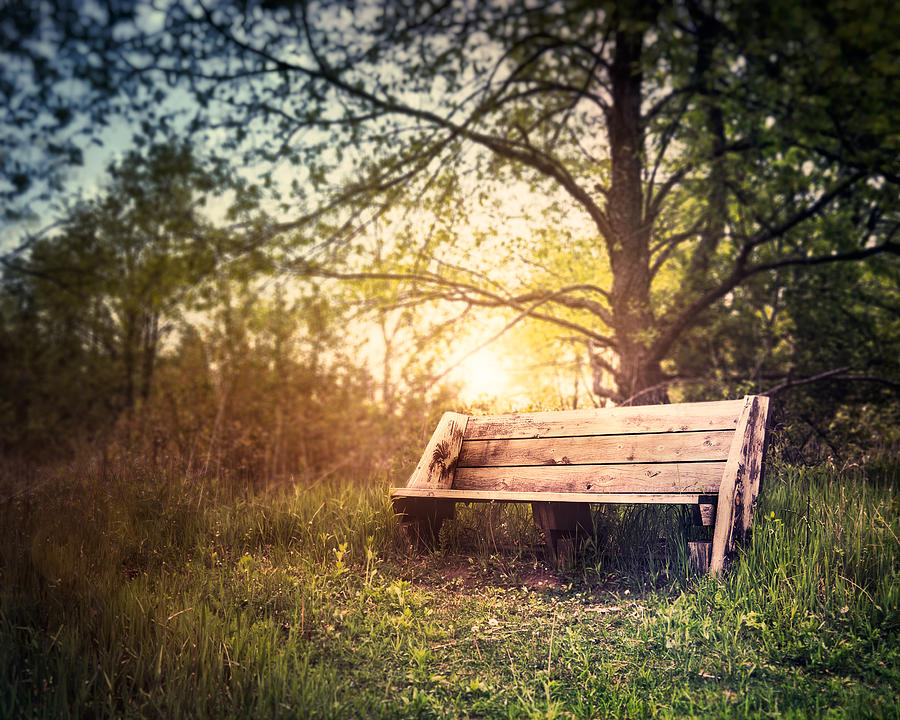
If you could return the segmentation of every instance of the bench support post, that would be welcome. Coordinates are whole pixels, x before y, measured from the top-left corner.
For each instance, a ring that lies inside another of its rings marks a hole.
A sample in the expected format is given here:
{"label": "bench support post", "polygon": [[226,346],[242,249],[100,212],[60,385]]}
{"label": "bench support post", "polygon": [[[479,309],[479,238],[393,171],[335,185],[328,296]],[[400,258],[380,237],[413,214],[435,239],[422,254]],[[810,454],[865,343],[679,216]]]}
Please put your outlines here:
{"label": "bench support post", "polygon": [[532,508],[535,524],[544,531],[548,558],[552,562],[560,566],[573,564],[575,551],[582,540],[593,535],[593,523],[589,505],[585,503],[557,502],[532,502]]}
{"label": "bench support post", "polygon": [[718,496],[715,525],[709,571],[710,575],[721,576],[725,570],[737,543],[744,543],[748,538],[760,485],[764,453],[765,431],[768,413],[768,398],[764,396],[748,396],[739,419],[731,449],[726,464]]}
{"label": "bench support post", "polygon": [[435,548],[438,544],[440,528],[444,520],[451,519],[455,516],[455,502],[451,500],[433,500],[426,498],[393,498],[394,511],[397,516],[401,532],[411,544],[417,547]]}
{"label": "bench support post", "polygon": [[717,495],[701,495],[698,504],[692,506],[691,511],[693,525],[687,529],[687,545],[689,553],[691,572],[700,575],[708,573],[711,556],[712,546],[711,538],[715,523]]}
{"label": "bench support post", "polygon": [[[451,487],[457,464],[468,417],[464,414],[445,412],[442,417],[428,444],[424,453],[407,484],[409,488],[446,489]],[[416,547],[436,548],[438,542],[440,528],[444,520],[453,518],[455,513],[455,502],[451,500],[440,500],[425,498],[410,498],[394,497],[392,501],[395,513],[398,517],[401,532]]]}
{"label": "bench support post", "polygon": [[712,551],[712,541],[690,541],[687,543],[689,552],[691,571],[697,574],[704,574],[708,572]]}

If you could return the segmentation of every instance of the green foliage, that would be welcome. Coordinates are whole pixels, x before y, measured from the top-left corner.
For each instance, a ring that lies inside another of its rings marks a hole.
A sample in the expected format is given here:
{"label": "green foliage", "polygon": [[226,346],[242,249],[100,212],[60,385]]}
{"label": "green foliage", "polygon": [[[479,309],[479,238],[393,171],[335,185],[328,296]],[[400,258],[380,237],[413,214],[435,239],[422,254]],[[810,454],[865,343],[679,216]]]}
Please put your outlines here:
{"label": "green foliage", "polygon": [[[430,423],[442,391],[408,393],[423,353],[387,346],[383,357],[384,380],[373,381],[366,324],[353,321],[350,292],[322,283],[272,278],[280,249],[257,219],[258,198],[253,188],[232,183],[222,169],[206,169],[185,145],[153,145],[131,152],[109,167],[110,183],[97,198],[77,204],[58,228],[35,238],[3,259],[3,284],[0,293],[0,445],[5,453],[46,461],[50,458],[96,453],[105,458],[138,457],[156,467],[219,479],[223,484],[248,487],[287,482],[294,477],[313,483],[340,471],[344,477],[363,477],[386,472],[404,451],[420,443],[404,441]],[[235,200],[227,212],[235,224],[217,227],[205,211],[215,197],[230,189]]]}
{"label": "green foliage", "polygon": [[833,266],[807,271],[791,270],[743,286],[720,312],[712,314],[703,331],[694,332],[672,360],[691,384],[677,397],[684,400],[733,397],[748,393],[768,393],[774,400],[773,422],[779,453],[790,459],[857,458],[870,454],[896,452],[900,339],[900,277],[895,263],[877,261],[867,265]]}
{"label": "green foliage", "polygon": [[191,307],[196,286],[210,275],[227,250],[224,237],[214,232],[200,210],[207,196],[224,181],[201,167],[186,146],[161,145],[130,153],[109,167],[109,185],[99,197],[77,203],[55,230],[29,240],[17,254],[3,258],[2,312],[2,342],[6,346],[0,376],[4,400],[0,414],[7,446],[25,442],[43,445],[59,441],[51,434],[72,431],[80,442],[150,397],[160,347],[177,319]]}
{"label": "green foliage", "polygon": [[409,464],[411,450],[419,445],[419,426],[430,426],[439,410],[441,396],[432,401],[403,395],[389,411],[379,400],[380,386],[355,355],[361,350],[340,324],[346,320],[346,309],[314,288],[287,288],[277,284],[269,298],[260,296],[255,286],[241,285],[225,278],[211,299],[207,320],[182,327],[179,345],[161,359],[157,391],[138,418],[140,434],[118,438],[119,447],[134,457],[153,458],[153,462],[215,479],[225,487],[266,487],[297,482],[316,484],[332,476],[359,479],[387,473],[399,464]]}
{"label": "green foliage", "polygon": [[91,151],[108,140],[111,124],[122,108],[110,108],[106,101],[121,91],[137,101],[134,82],[114,77],[110,66],[98,61],[97,53],[110,47],[111,33],[120,22],[123,26],[135,19],[135,8],[126,2],[106,6],[96,14],[85,13],[79,0],[54,0],[45,6],[32,3],[5,4],[0,10],[0,83],[4,107],[0,122],[0,200],[4,204],[0,222],[20,220],[24,216],[34,217],[36,208],[28,206],[33,201],[49,201],[62,187],[69,171],[84,164]]}
{"label": "green foliage", "polygon": [[[171,1],[125,13],[98,7],[95,28],[75,22],[73,33],[96,51],[85,61],[72,51],[68,1],[56,0],[60,23],[19,11],[6,26],[12,59],[24,59],[25,80],[8,82],[11,105],[33,115],[43,96],[52,115],[56,79],[78,77],[93,108],[132,113],[149,136],[168,134],[174,114],[213,154],[261,179],[256,195],[275,219],[259,225],[285,234],[283,264],[306,273],[394,283],[384,307],[406,314],[413,305],[492,309],[540,320],[579,338],[591,359],[595,393],[618,402],[663,400],[666,386],[687,374],[677,360],[691,352],[696,336],[724,332],[744,336],[748,315],[731,316],[731,298],[786,280],[789,268],[813,268],[889,255],[895,264],[900,140],[891,119],[898,114],[897,17],[885,2],[781,2],[777,8],[741,0],[716,3],[542,4],[518,8],[496,3],[344,2],[268,3],[221,2],[207,11]],[[44,33],[46,46],[61,48],[58,65],[31,39]],[[49,86],[38,77],[41,64],[51,66]],[[74,101],[57,119],[86,110]]]}

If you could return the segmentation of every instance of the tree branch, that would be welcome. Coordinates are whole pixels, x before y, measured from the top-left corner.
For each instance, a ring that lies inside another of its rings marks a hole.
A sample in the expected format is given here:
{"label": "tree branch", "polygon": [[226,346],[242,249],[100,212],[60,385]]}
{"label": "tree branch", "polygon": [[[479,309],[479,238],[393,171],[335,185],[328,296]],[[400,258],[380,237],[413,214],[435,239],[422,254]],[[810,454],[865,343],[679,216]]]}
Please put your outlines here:
{"label": "tree branch", "polygon": [[817,215],[833,200],[862,178],[863,174],[857,173],[839,184],[817,200],[796,213],[776,227],[766,229],[744,243],[736,259],[731,273],[719,284],[709,289],[685,308],[668,324],[652,347],[648,357],[656,362],[662,359],[680,335],[699,321],[701,312],[723,297],[751,275],[792,265],[815,265],[834,262],[858,260],[884,252],[900,254],[900,246],[888,240],[880,245],[848,252],[814,257],[791,258],[747,267],[747,260],[756,247],[782,236],[801,223]]}
{"label": "tree branch", "polygon": [[[206,15],[207,21],[218,33],[243,51],[250,53],[286,72],[295,72],[310,78],[324,81],[334,88],[387,114],[397,114],[417,119],[484,147],[500,157],[528,166],[554,181],[584,208],[604,237],[611,238],[612,232],[604,211],[576,181],[559,161],[532,146],[514,142],[504,138],[476,131],[470,127],[484,112],[483,106],[476,108],[464,123],[460,124],[429,110],[411,107],[396,100],[380,97],[358,85],[345,80],[336,72],[327,66],[310,44],[310,50],[319,65],[315,68],[293,63],[288,63],[237,39],[226,29],[215,23],[209,11],[201,5]],[[307,40],[311,45],[311,31],[304,11],[303,18]]]}
{"label": "tree branch", "polygon": [[762,393],[771,397],[792,388],[828,380],[836,380],[854,382],[872,382],[885,385],[895,389],[900,389],[900,381],[885,377],[866,374],[848,373],[852,366],[845,366],[823,372],[809,377],[786,381],[769,389]]}
{"label": "tree branch", "polygon": [[886,253],[900,255],[900,244],[889,241],[877,245],[848,252],[809,257],[804,256],[788,258],[773,262],[760,264],[747,268],[744,278],[758,273],[790,266],[812,266],[838,262],[861,260],[876,254]]}
{"label": "tree branch", "polygon": [[[451,302],[463,302],[482,307],[506,307],[521,311],[526,311],[525,303],[535,302],[535,307],[552,302],[566,306],[567,302],[577,304],[579,309],[587,309],[578,299],[566,298],[566,293],[591,286],[572,286],[555,291],[538,292],[506,297],[471,284],[453,280],[430,273],[358,272],[342,272],[325,268],[305,261],[294,263],[294,271],[300,274],[343,280],[381,280],[403,282],[418,282],[442,287],[451,292],[430,294],[429,299],[439,298]],[[575,322],[532,310],[528,312],[530,317],[573,330],[601,346],[614,348],[616,344],[613,339]],[[591,302],[582,299],[583,303]]]}
{"label": "tree branch", "polygon": [[437,375],[428,380],[429,384],[433,385],[445,377],[456,368],[460,366],[464,361],[481,350],[497,340],[523,319],[534,316],[534,312],[544,301],[538,301],[527,308],[509,322],[499,331],[462,356],[459,360],[448,367]]}
{"label": "tree branch", "polygon": [[784,235],[789,231],[804,221],[813,217],[821,212],[829,203],[865,177],[864,173],[858,171],[825,193],[817,200],[804,208],[777,226],[764,228],[746,243],[742,254],[745,258],[751,249]]}

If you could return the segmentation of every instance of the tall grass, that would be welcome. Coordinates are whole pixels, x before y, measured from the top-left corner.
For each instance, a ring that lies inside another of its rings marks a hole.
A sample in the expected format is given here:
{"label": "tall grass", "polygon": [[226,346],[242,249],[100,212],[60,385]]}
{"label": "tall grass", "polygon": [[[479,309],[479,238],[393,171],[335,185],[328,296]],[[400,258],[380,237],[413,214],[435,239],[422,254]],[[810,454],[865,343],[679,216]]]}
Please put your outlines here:
{"label": "tall grass", "polygon": [[857,466],[839,473],[827,467],[806,468],[781,465],[775,469],[774,481],[763,496],[759,521],[750,548],[740,559],[728,581],[735,595],[746,598],[746,602],[777,611],[786,610],[778,604],[788,602],[800,612],[819,613],[834,617],[843,615],[864,616],[880,624],[900,605],[900,501],[896,491],[900,477],[885,473],[867,473]]}
{"label": "tall grass", "polygon": [[851,672],[871,658],[870,650],[889,636],[895,641],[900,627],[900,500],[896,493],[898,477],[895,468],[874,468],[869,474],[857,466],[838,472],[826,466],[809,468],[777,465],[764,493],[751,544],[740,556],[724,584],[703,582],[694,596],[696,607],[720,606],[736,618],[736,625],[751,634],[766,655],[831,672]]}
{"label": "tall grass", "polygon": [[390,510],[382,487],[321,485],[276,497],[216,498],[210,487],[136,472],[53,478],[36,492],[7,497],[0,505],[0,526],[4,527],[0,568],[0,717],[31,716],[60,717],[89,715],[118,716],[133,712],[168,715],[272,714],[275,700],[289,692],[315,707],[329,684],[327,673],[305,687],[303,665],[312,661],[315,648],[302,641],[328,604],[329,582],[394,543]]}
{"label": "tall grass", "polygon": [[135,468],[75,468],[24,484],[6,481],[0,494],[0,717],[31,717],[530,717],[757,716],[772,709],[804,715],[837,707],[836,716],[900,717],[893,687],[900,681],[900,540],[896,465],[838,470],[771,465],[751,541],[723,583],[688,574],[677,511],[608,510],[600,515],[604,539],[587,549],[578,568],[560,575],[543,564],[527,507],[464,509],[442,533],[443,549],[424,557],[413,554],[397,535],[384,483],[325,483],[271,495],[224,495],[214,483],[198,483]]}

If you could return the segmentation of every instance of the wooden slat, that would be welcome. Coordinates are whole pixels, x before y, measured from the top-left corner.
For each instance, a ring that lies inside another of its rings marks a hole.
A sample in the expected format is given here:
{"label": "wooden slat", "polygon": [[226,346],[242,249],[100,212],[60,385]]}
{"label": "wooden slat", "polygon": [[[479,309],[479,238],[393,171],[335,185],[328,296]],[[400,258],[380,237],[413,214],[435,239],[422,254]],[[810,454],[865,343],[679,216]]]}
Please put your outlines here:
{"label": "wooden slat", "polygon": [[720,575],[724,572],[726,557],[734,550],[735,521],[738,517],[743,523],[743,485],[747,467],[747,462],[754,445],[754,431],[757,425],[760,405],[756,396],[747,396],[724,471],[717,505],[716,520],[709,570],[711,575]]}
{"label": "wooden slat", "polygon": [[744,401],[740,400],[649,406],[626,407],[607,409],[596,409],[470,417],[465,434],[465,440],[484,439],[558,437],[593,435],[612,435],[638,433],[731,430],[735,428]]}
{"label": "wooden slat", "polygon": [[571,493],[467,490],[414,488],[391,488],[391,497],[427,498],[471,502],[554,502],[640,504],[697,504],[705,495],[695,493]]}
{"label": "wooden slat", "polygon": [[445,412],[442,417],[407,485],[409,487],[447,488],[452,484],[468,416],[460,413]]}
{"label": "wooden slat", "polygon": [[555,466],[547,467],[489,468],[458,468],[452,489],[467,490],[491,490],[502,491],[598,493],[611,492],[718,492],[724,466],[722,462],[699,463]]}
{"label": "wooden slat", "polygon": [[677,461],[726,461],[734,432],[726,431],[578,437],[535,439],[467,440],[463,442],[458,467],[474,467],[559,465],[672,462]]}
{"label": "wooden slat", "polygon": [[768,422],[769,404],[769,398],[765,396],[757,396],[758,410],[752,431],[753,437],[747,462],[747,472],[743,484],[743,521],[739,541],[744,542],[747,538],[747,534],[754,518],[759,490],[764,468],[766,427]]}

